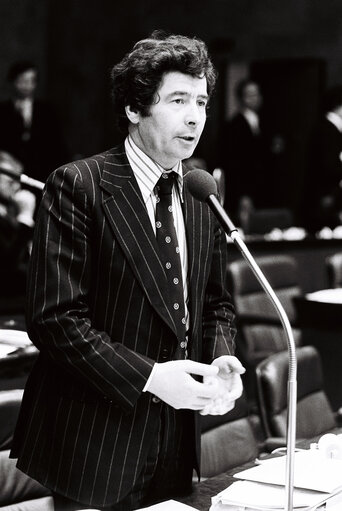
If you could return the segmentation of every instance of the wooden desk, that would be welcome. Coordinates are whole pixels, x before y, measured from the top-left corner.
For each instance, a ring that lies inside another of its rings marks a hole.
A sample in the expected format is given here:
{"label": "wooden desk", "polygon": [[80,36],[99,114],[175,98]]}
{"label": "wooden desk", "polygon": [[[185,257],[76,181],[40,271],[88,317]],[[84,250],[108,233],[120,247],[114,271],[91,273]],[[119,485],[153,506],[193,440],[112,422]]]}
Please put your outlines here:
{"label": "wooden desk", "polygon": [[238,480],[232,476],[235,474],[243,470],[254,466],[254,462],[250,462],[233,469],[226,473],[221,474],[194,485],[192,494],[181,499],[175,499],[195,508],[199,511],[208,511],[211,505],[211,498]]}
{"label": "wooden desk", "polygon": [[[208,479],[195,485],[194,485],[192,494],[181,499],[175,499],[195,508],[199,511],[208,511],[211,505],[211,498],[238,480],[239,479],[233,478],[234,474],[251,467],[255,466],[255,462],[249,462],[227,472]],[[310,439],[303,440],[297,443],[297,447],[307,450],[312,442],[317,442],[321,435]],[[341,429],[337,429],[332,432],[336,434],[341,433]]]}

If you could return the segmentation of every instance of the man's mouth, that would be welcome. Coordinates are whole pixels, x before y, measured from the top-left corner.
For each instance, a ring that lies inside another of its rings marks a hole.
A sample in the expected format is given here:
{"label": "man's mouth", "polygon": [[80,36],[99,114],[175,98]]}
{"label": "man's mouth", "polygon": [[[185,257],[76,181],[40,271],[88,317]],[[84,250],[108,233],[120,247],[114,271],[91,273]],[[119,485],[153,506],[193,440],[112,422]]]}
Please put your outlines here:
{"label": "man's mouth", "polygon": [[181,136],[177,137],[188,142],[193,142],[195,140],[195,136],[188,135],[190,136]]}

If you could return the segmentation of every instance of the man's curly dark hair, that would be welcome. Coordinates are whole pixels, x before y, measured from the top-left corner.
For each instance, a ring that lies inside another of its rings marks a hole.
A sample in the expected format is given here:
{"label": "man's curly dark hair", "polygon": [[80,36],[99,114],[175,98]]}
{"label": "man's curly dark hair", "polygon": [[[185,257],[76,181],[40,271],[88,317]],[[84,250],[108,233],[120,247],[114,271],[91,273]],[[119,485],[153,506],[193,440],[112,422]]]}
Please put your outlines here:
{"label": "man's curly dark hair", "polygon": [[121,62],[114,66],[111,72],[112,86],[112,95],[116,117],[119,128],[123,131],[127,131],[129,122],[125,112],[125,107],[129,105],[132,109],[137,111],[144,116],[148,116],[151,105],[156,102],[156,94],[164,74],[168,72],[179,72],[200,78],[205,77],[207,81],[208,96],[210,97],[214,89],[217,76],[216,71],[208,54],[207,46],[202,40],[179,35],[167,35],[159,31],[154,31],[151,36],[136,43],[131,51],[125,56]]}

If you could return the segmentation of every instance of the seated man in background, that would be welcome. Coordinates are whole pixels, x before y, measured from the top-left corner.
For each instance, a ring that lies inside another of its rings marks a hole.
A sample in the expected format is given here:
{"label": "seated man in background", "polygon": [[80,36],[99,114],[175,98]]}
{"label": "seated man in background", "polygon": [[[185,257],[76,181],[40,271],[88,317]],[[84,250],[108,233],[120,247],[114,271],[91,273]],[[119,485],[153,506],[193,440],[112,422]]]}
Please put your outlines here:
{"label": "seated man in background", "polygon": [[8,168],[14,168],[16,162],[5,154],[0,152],[0,283],[0,312],[7,312],[18,311],[23,312],[24,306],[26,283],[26,267],[29,255],[29,246],[33,235],[34,221],[34,213],[36,202],[35,196],[32,192],[22,189],[19,180],[16,180],[5,173]]}

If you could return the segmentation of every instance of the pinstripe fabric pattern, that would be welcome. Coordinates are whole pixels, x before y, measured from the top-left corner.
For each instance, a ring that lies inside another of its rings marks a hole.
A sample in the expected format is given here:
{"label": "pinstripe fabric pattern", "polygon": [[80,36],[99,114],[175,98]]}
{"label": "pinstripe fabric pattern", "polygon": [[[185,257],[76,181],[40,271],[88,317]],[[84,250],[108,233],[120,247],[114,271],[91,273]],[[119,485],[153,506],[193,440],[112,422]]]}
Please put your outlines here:
{"label": "pinstripe fabric pattern", "polygon": [[[156,241],[140,191],[122,146],[56,170],[48,179],[38,215],[29,274],[27,325],[29,335],[41,353],[27,383],[11,455],[18,458],[18,467],[53,490],[71,499],[96,506],[105,506],[119,501],[129,492],[146,460],[150,445],[157,432],[161,403],[153,403],[150,393],[141,393],[155,361],[171,360],[176,346],[176,332],[172,317],[165,272],[159,258]],[[233,352],[233,311],[225,289],[226,247],[225,237],[206,206],[193,199],[184,189],[184,213],[187,236],[189,264],[189,292],[191,359],[207,362],[220,355]]]}

